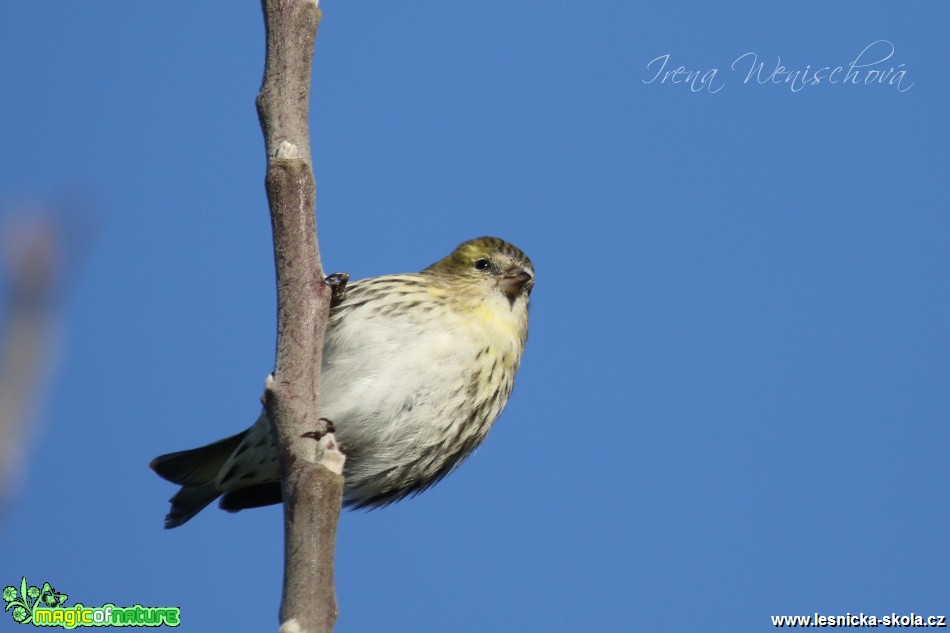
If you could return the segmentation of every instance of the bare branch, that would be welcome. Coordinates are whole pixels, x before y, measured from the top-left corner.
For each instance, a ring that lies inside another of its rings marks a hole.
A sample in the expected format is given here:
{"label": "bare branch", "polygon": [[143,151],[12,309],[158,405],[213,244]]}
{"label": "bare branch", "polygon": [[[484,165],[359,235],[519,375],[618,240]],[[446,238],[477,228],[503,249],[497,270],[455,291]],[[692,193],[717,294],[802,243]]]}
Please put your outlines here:
{"label": "bare branch", "polygon": [[332,291],[325,281],[319,257],[315,215],[315,191],[308,130],[309,95],[314,43],[321,13],[315,0],[262,0],[266,30],[267,48],[264,77],[257,104],[267,155],[266,187],[271,213],[277,279],[278,327],[275,373],[266,381],[265,406],[274,428],[280,450],[285,524],[285,571],[280,617],[282,633],[332,631],[337,613],[333,577],[335,531],[342,499],[342,455],[333,436],[332,425],[319,419],[319,377],[324,336]]}

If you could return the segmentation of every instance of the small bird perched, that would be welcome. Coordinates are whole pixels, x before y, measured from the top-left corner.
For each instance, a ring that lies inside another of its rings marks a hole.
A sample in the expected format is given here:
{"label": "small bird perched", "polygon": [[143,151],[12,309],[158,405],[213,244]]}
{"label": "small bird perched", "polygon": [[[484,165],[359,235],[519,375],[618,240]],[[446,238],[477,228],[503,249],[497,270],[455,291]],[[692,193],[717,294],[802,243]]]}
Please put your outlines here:
{"label": "small bird perched", "polygon": [[[529,295],[534,283],[534,270],[528,257],[518,248],[496,237],[482,237],[461,244],[449,255],[420,272],[369,278],[348,284],[344,299],[331,309],[325,338],[321,379],[321,417],[331,420],[345,457],[345,505],[358,508],[382,506],[427,489],[448,474],[481,443],[508,400],[527,337]],[[149,466],[162,477],[183,487],[171,498],[171,509],[165,520],[166,529],[180,526],[221,495],[220,508],[232,511],[282,502],[278,455],[269,419],[264,412],[249,429],[208,446],[159,456]]]}

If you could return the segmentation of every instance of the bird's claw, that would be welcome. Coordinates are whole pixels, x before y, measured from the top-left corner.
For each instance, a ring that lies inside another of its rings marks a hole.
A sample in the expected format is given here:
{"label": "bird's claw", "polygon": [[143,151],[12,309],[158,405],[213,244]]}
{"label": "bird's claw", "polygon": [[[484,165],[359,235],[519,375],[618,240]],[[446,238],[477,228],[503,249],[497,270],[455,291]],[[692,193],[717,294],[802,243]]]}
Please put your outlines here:
{"label": "bird's claw", "polygon": [[348,273],[333,273],[325,278],[325,283],[331,288],[331,307],[334,307],[344,300],[346,292],[346,287],[349,277]]}
{"label": "bird's claw", "polygon": [[304,433],[301,437],[313,439],[319,441],[327,435],[335,432],[335,427],[332,421],[325,418],[320,418],[318,422],[320,426],[315,430]]}

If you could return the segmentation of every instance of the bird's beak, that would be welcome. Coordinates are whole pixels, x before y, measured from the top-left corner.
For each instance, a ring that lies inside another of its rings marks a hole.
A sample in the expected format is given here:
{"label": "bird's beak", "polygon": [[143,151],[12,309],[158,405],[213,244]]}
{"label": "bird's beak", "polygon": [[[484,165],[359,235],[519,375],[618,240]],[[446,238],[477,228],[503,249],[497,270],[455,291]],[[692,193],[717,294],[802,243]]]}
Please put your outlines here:
{"label": "bird's beak", "polygon": [[500,282],[500,287],[509,300],[513,302],[527,284],[532,281],[532,277],[530,273],[521,268],[513,267],[504,272]]}

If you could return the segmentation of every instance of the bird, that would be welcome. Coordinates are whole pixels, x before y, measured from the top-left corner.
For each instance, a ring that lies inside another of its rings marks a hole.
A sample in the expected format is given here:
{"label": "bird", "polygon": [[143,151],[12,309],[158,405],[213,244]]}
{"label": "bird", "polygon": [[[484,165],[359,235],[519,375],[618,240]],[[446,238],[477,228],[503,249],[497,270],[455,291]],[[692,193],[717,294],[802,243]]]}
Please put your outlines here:
{"label": "bird", "polygon": [[[480,445],[508,401],[527,341],[529,300],[536,276],[531,261],[519,248],[497,237],[481,237],[461,243],[450,254],[419,272],[372,277],[349,283],[342,300],[331,307],[322,355],[320,417],[330,421],[344,455],[344,505],[353,508],[377,508],[422,492],[443,479]],[[280,472],[274,434],[265,409],[249,429],[206,446],[157,456],[148,466],[161,477],[182,487],[172,498],[164,528],[180,527],[220,496],[219,508],[232,512],[281,502]]]}

